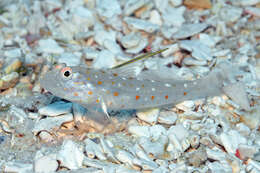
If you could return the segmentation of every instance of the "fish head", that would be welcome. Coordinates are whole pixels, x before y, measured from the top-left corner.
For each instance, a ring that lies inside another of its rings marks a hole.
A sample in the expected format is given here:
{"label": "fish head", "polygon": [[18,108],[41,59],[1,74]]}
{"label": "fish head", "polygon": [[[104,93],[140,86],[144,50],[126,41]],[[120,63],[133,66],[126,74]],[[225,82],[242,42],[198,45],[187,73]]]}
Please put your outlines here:
{"label": "fish head", "polygon": [[94,94],[92,94],[94,89],[93,85],[85,79],[81,72],[78,69],[78,67],[72,67],[66,66],[62,64],[57,66],[52,70],[48,72],[40,79],[40,83],[41,87],[52,93],[54,95],[65,99],[74,102],[80,103],[84,102],[85,103],[89,103],[93,102]]}

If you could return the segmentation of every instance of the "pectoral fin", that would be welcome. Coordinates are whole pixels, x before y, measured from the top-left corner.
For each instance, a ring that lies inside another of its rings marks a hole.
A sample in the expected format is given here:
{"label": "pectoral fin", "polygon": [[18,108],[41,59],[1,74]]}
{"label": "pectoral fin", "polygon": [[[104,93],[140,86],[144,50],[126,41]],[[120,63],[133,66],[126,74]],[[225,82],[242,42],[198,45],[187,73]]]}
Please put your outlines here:
{"label": "pectoral fin", "polygon": [[247,94],[245,90],[245,86],[241,83],[233,83],[235,84],[230,84],[226,86],[223,87],[223,90],[225,94],[229,97],[242,108],[246,110],[246,111],[250,111],[251,110],[249,100]]}

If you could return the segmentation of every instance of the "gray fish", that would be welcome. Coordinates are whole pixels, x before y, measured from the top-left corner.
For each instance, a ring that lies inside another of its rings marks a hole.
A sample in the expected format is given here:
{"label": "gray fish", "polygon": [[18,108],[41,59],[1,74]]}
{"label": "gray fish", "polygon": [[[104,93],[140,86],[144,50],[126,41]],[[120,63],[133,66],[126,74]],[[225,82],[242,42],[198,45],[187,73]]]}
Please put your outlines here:
{"label": "gray fish", "polygon": [[186,100],[190,100],[220,95],[224,93],[228,95],[231,93],[231,98],[238,102],[242,108],[249,110],[250,108],[248,99],[243,87],[235,87],[236,92],[242,92],[234,97],[234,92],[232,92],[232,85],[223,85],[228,82],[227,67],[214,70],[207,76],[200,79],[191,81],[171,80],[161,80],[157,78],[149,77],[135,77],[121,73],[123,68],[119,70],[115,69],[100,70],[76,66],[70,67],[61,64],[51,71],[46,73],[40,81],[41,86],[52,93],[54,95],[79,104],[96,113],[99,108],[107,115],[107,110],[138,109],[157,107],[162,107],[168,105],[173,105]]}

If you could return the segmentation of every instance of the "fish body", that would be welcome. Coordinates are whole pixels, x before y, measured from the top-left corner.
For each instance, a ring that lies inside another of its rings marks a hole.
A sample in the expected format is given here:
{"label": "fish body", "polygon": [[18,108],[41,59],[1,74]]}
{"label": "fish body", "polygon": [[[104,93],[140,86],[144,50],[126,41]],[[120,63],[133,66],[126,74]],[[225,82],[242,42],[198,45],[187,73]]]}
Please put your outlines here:
{"label": "fish body", "polygon": [[209,96],[214,96],[222,94],[223,80],[223,76],[220,71],[215,71],[203,78],[192,81],[186,81],[172,80],[168,82],[162,81],[159,79],[145,79],[122,76],[114,70],[100,70],[81,67],[70,67],[62,66],[64,67],[57,68],[47,73],[40,81],[42,87],[46,89],[55,95],[70,101],[78,103],[87,108],[104,108],[112,110],[131,109],[139,109],[155,107],[159,107],[176,104],[182,101],[187,100],[202,98]]}

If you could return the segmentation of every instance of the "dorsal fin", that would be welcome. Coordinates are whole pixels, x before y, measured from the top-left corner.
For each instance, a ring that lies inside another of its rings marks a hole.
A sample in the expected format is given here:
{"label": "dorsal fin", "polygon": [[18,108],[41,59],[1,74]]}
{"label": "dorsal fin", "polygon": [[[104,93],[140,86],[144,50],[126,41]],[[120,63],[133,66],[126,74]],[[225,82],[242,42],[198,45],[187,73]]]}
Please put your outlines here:
{"label": "dorsal fin", "polygon": [[169,48],[164,48],[166,49],[162,49],[155,52],[151,52],[143,55],[138,56],[130,60],[120,64],[113,67],[112,68],[112,69],[116,69],[132,63],[143,59],[148,58],[152,56],[156,55],[162,52],[163,52]]}
{"label": "dorsal fin", "polygon": [[138,56],[130,60],[115,66],[108,70],[111,71],[113,73],[117,73],[119,75],[123,77],[134,77],[134,78],[138,76],[142,70],[144,68],[141,66],[133,63],[140,62],[140,60],[145,59],[158,54],[168,49],[169,48],[164,48],[166,49],[162,49],[155,52],[151,52],[143,55]]}

